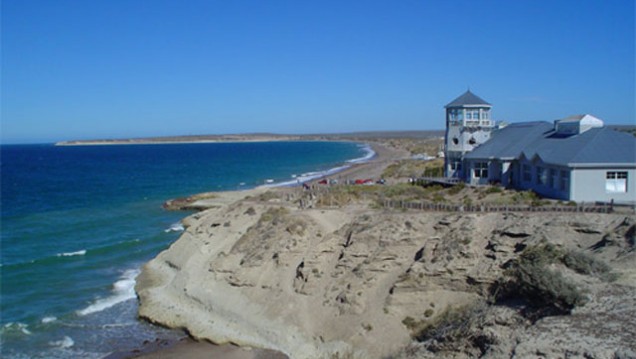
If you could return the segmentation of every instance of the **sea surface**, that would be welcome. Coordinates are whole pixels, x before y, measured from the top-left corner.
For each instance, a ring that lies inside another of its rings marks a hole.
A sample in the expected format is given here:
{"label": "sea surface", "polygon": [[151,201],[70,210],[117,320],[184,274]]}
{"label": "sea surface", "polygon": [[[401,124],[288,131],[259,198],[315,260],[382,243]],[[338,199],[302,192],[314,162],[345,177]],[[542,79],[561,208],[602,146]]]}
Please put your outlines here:
{"label": "sea surface", "polygon": [[363,161],[374,154],[366,145],[342,142],[264,142],[260,143],[227,143],[59,147],[52,145],[0,145],[1,220],[0,265],[0,354],[4,358],[99,358],[114,352],[139,348],[145,340],[153,341],[157,338],[177,338],[184,334],[153,326],[137,319],[137,302],[134,290],[135,279],[142,265],[176,240],[183,228],[179,222],[188,212],[170,212],[162,209],[162,203],[168,199],[201,192],[246,189],[267,183],[271,185],[289,185],[346,167],[353,161]]}

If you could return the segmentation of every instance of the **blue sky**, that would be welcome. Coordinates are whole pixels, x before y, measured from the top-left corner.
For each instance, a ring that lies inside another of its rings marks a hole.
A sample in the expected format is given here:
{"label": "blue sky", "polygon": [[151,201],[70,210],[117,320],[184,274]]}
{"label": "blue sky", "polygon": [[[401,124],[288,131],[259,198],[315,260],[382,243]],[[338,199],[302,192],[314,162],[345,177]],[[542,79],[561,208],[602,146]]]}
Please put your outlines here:
{"label": "blue sky", "polygon": [[493,118],[512,122],[556,119],[579,113],[591,113],[611,124],[635,124],[635,12],[633,0],[503,1],[420,0],[378,1],[272,1],[55,0],[2,0],[2,101],[1,138],[3,143],[49,142],[70,139],[115,138],[175,135],[262,132],[287,133],[315,133],[384,130],[423,130],[444,128],[444,105],[468,89],[493,104]]}

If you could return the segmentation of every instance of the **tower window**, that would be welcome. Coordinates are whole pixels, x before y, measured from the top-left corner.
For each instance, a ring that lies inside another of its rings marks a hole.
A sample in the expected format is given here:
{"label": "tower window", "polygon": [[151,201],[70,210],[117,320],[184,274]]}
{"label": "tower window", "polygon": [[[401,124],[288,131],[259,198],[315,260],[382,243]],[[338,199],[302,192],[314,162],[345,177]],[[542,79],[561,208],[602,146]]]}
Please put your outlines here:
{"label": "tower window", "polygon": [[453,144],[457,145],[459,142],[458,138],[456,137],[455,136],[452,140]]}
{"label": "tower window", "polygon": [[473,137],[471,137],[468,142],[471,145],[475,145],[476,143],[476,139]]}

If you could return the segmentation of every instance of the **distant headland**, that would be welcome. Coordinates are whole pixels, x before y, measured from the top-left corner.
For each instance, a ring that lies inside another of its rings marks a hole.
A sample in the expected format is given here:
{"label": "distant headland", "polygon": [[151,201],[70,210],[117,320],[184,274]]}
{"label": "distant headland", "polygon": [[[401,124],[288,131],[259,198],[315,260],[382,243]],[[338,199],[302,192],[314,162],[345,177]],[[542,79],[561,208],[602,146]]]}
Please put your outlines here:
{"label": "distant headland", "polygon": [[77,146],[100,145],[125,145],[158,144],[201,143],[234,142],[258,142],[281,141],[324,140],[364,140],[382,138],[421,138],[440,137],[444,135],[444,130],[427,130],[423,131],[379,131],[355,132],[332,134],[310,134],[296,135],[264,133],[235,134],[217,135],[193,135],[154,137],[140,138],[114,139],[76,140],[63,141],[55,143],[56,146]]}

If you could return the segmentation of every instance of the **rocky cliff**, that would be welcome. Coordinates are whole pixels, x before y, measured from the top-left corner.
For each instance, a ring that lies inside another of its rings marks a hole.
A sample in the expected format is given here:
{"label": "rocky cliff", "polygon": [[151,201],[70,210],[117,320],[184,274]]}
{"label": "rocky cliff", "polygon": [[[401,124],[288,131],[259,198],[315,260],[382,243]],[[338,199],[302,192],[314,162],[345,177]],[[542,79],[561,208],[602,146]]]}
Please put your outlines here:
{"label": "rocky cliff", "polygon": [[185,219],[186,232],[173,245],[145,266],[136,287],[140,302],[140,316],[170,327],[184,328],[196,338],[281,350],[292,358],[483,357],[553,357],[624,358],[636,356],[636,298],[636,255],[634,251],[634,216],[615,214],[458,214],[372,209],[368,204],[358,203],[338,208],[300,209],[291,196],[257,196],[248,192],[230,200],[222,194],[208,201],[208,209]]}

